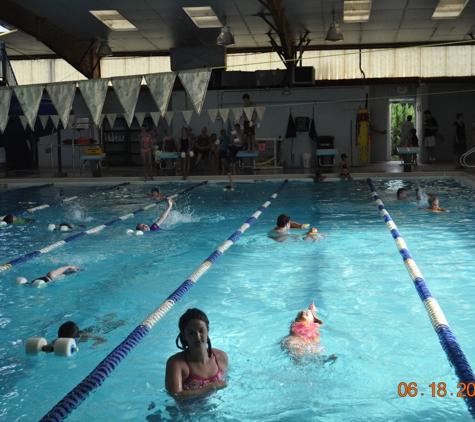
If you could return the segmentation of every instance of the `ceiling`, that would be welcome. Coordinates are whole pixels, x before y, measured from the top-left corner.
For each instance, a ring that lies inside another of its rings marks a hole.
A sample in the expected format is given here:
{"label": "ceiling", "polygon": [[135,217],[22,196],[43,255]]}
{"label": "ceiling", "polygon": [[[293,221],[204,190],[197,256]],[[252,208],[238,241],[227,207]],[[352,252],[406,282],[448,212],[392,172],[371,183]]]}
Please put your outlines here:
{"label": "ceiling", "polygon": [[[310,49],[330,48],[337,49],[389,45],[420,44],[450,42],[470,39],[470,33],[475,32],[475,0],[470,0],[458,19],[431,20],[431,16],[439,0],[372,0],[370,20],[364,23],[343,23],[343,0],[118,0],[2,0],[0,11],[0,24],[8,29],[19,28],[18,32],[0,37],[0,41],[5,41],[9,58],[36,58],[60,56],[71,62],[66,53],[82,45],[85,52],[95,40],[108,39],[115,56],[168,54],[170,48],[181,47],[214,46],[220,32],[219,28],[199,29],[183,10],[184,6],[211,6],[219,17],[226,17],[226,22],[231,28],[236,44],[227,48],[227,52],[268,51],[272,48],[270,35],[279,47],[287,42],[296,47],[305,33],[309,33],[303,45]],[[115,9],[136,26],[138,31],[113,31],[91,14],[88,10],[102,10]],[[334,43],[323,41],[331,22],[333,7],[344,36],[344,42]],[[38,22],[60,30],[59,34],[68,34],[71,39],[54,32],[38,31]],[[275,9],[279,15],[280,3],[283,9],[283,17],[276,19]],[[274,6],[274,14],[265,6],[269,3]],[[263,14],[272,26],[256,14]],[[81,44],[74,44],[70,39]]]}

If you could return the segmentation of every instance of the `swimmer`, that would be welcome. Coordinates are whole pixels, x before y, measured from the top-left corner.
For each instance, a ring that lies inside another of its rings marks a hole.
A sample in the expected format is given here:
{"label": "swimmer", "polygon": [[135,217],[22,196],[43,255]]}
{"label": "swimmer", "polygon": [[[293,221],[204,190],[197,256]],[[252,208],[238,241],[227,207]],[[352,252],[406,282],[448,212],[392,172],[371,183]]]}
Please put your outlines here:
{"label": "swimmer", "polygon": [[8,215],[4,216],[3,221],[7,223],[8,224],[19,225],[35,221],[34,219],[30,219],[18,218],[14,215],[12,214],[6,214]]}
{"label": "swimmer", "polygon": [[226,353],[212,347],[209,337],[209,321],[206,315],[201,310],[194,308],[186,311],[181,317],[178,324],[180,332],[176,340],[177,347],[183,351],[171,356],[166,363],[165,385],[166,389],[177,398],[183,398],[215,391],[227,387],[224,377],[228,369],[228,357]]}
{"label": "swimmer", "polygon": [[448,210],[439,207],[439,202],[438,198],[434,196],[430,196],[428,200],[429,204],[429,207],[425,209],[426,211],[431,212],[448,212]]}
{"label": "swimmer", "polygon": [[54,224],[50,224],[48,228],[49,230],[54,231],[52,230],[67,231],[71,230],[74,228],[71,224],[64,222],[56,226]]}
{"label": "swimmer", "polygon": [[318,232],[317,228],[313,227],[305,234],[305,235],[303,239],[305,241],[311,240],[314,242],[318,240],[318,239],[328,235],[323,234]]}
{"label": "swimmer", "polygon": [[73,266],[70,265],[61,267],[58,268],[50,271],[43,277],[36,278],[36,279],[29,283],[30,285],[36,281],[37,280],[42,280],[46,283],[51,282],[62,276],[70,275],[71,274],[79,271],[83,271],[83,269],[76,266]]}
{"label": "swimmer", "polygon": [[[399,188],[397,191],[397,199],[400,200],[406,200],[408,199],[407,190],[404,188]],[[421,199],[419,187],[415,190],[416,194],[416,199],[419,200]],[[425,194],[428,196],[431,197],[434,195],[429,194]]]}
{"label": "swimmer", "polygon": [[323,182],[326,177],[326,176],[323,175],[322,170],[316,170],[315,172],[315,176],[312,177],[315,183],[323,183]]}
{"label": "swimmer", "polygon": [[302,224],[291,221],[289,216],[286,214],[281,214],[277,219],[277,226],[273,230],[268,233],[268,237],[280,242],[284,241],[290,235],[289,230],[291,228],[297,228],[302,229],[308,227],[308,224]]}
{"label": "swimmer", "polygon": [[227,191],[234,190],[234,185],[231,173],[226,174],[228,175],[229,180],[230,184],[224,187],[223,190],[223,191]]}
{"label": "swimmer", "polygon": [[159,227],[167,217],[172,207],[173,203],[173,202],[169,197],[168,202],[168,206],[167,208],[157,220],[150,226],[147,225],[143,223],[138,223],[136,227],[137,232],[138,231],[156,231],[163,230]]}
{"label": "swimmer", "polygon": [[[68,321],[61,325],[58,331],[58,338],[69,338],[77,340],[75,341],[86,340],[91,338],[97,341],[91,345],[94,347],[98,345],[107,341],[107,340],[101,337],[89,334],[83,333],[79,330],[79,327],[73,321]],[[48,353],[54,352],[54,346],[55,340],[52,343],[42,346],[42,351]]]}
{"label": "swimmer", "polygon": [[350,161],[348,160],[348,156],[345,154],[341,154],[340,171],[340,177],[342,181],[347,180],[353,180],[353,178],[350,174],[349,171],[350,165]]}
{"label": "swimmer", "polygon": [[150,192],[149,198],[156,199],[165,199],[166,197],[162,195],[159,194],[159,190],[158,187],[155,187],[151,189],[151,194]]}
{"label": "swimmer", "polygon": [[[290,334],[283,339],[281,343],[282,349],[288,351],[294,358],[298,358],[305,354],[317,354],[322,349],[316,346],[320,346],[320,334],[318,330],[324,323],[317,315],[317,309],[313,301],[308,308],[299,312],[295,320],[291,325],[290,330]],[[335,354],[330,357],[325,359],[325,361],[338,359]]]}

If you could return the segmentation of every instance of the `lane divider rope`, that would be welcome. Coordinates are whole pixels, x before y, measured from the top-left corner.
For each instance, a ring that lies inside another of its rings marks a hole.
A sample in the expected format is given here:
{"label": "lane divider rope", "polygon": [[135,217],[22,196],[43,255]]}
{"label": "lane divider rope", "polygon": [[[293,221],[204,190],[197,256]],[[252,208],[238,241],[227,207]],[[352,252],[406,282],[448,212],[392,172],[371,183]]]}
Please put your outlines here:
{"label": "lane divider rope", "polygon": [[[377,193],[371,179],[368,177],[367,182],[371,191],[373,198],[377,204],[387,226],[396,242],[399,252],[410,275],[419,296],[428,314],[433,327],[438,336],[441,345],[450,363],[454,368],[459,381],[463,383],[467,387],[471,382],[472,386],[469,390],[475,389],[475,377],[471,367],[448,323],[438,303],[431,293],[422,275],[409,251],[405,242],[402,238],[395,224]],[[475,396],[470,397],[467,393],[465,399],[470,415],[475,419]]]}
{"label": "lane divider rope", "polygon": [[[51,251],[58,247],[71,242],[88,234],[98,233],[97,232],[116,223],[132,217],[146,210],[155,206],[159,203],[167,200],[165,199],[160,199],[143,208],[137,210],[124,216],[116,218],[106,223],[85,231],[73,235],[65,238],[51,245],[45,247],[41,249],[22,256],[0,266],[0,273],[1,273],[19,264],[30,260],[38,256]],[[172,199],[180,195],[182,195],[209,182],[204,181],[200,183],[170,196]]]}
{"label": "lane divider rope", "polygon": [[92,391],[99,387],[117,366],[154,326],[183,296],[196,282],[227,249],[238,240],[245,230],[249,228],[263,212],[274,200],[281,191],[287,184],[289,180],[285,180],[273,195],[231,236],[201,264],[195,272],[184,282],[153,312],[137,327],[130,333],[128,337],[107,356],[87,377],[72,390],[49,412],[40,420],[43,422],[61,422],[87,398]]}
{"label": "lane divider rope", "polygon": [[3,192],[0,192],[0,196],[1,196],[20,193],[31,190],[44,188],[46,187],[53,186],[53,183],[49,183],[49,184],[38,185],[21,188],[16,189],[12,190],[8,190]]}
{"label": "lane divider rope", "polygon": [[[126,182],[110,187],[80,194],[78,195],[66,198],[47,204],[40,205],[32,208],[26,209],[11,213],[17,217],[27,213],[31,213],[40,210],[48,208],[53,206],[60,205],[64,203],[69,202],[84,196],[88,196],[98,192],[116,189],[121,186],[124,186],[130,184],[130,182]],[[2,219],[6,216],[0,216],[0,220],[4,220]]]}

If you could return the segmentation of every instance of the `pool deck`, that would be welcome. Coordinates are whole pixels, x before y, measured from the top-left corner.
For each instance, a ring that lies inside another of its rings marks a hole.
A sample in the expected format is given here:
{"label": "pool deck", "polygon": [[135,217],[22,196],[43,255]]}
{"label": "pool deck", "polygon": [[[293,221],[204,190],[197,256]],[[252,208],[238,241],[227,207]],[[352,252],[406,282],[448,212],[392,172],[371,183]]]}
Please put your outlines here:
{"label": "pool deck", "polygon": [[[44,168],[39,170],[10,172],[8,177],[2,177],[6,173],[0,173],[0,184],[8,185],[15,184],[25,184],[49,182],[64,183],[94,183],[98,184],[114,182],[144,182],[142,166],[116,167],[102,168],[102,177],[93,177],[91,170],[87,167],[80,176],[77,167],[73,176],[72,168],[64,168],[61,175],[53,175],[50,169]],[[412,166],[412,172],[403,172],[404,166],[400,161],[377,162],[364,166],[351,166],[351,174],[354,179],[379,178],[396,178],[400,179],[438,177],[460,177],[475,181],[475,162],[469,164],[473,166],[457,171],[452,160],[439,162],[432,164],[421,164]],[[262,167],[258,169],[246,168],[242,169],[243,174],[233,175],[234,181],[245,180],[300,179],[310,179],[314,175],[316,168],[285,168]],[[214,169],[191,172],[187,180],[192,181],[210,180],[215,181],[227,180],[227,176]],[[171,175],[168,170],[162,171],[154,171],[154,182],[149,179],[146,183],[153,184],[157,182],[172,181],[182,181],[184,177]],[[339,168],[335,166],[332,173],[323,172],[327,178],[324,182],[340,181],[339,174],[335,172]]]}

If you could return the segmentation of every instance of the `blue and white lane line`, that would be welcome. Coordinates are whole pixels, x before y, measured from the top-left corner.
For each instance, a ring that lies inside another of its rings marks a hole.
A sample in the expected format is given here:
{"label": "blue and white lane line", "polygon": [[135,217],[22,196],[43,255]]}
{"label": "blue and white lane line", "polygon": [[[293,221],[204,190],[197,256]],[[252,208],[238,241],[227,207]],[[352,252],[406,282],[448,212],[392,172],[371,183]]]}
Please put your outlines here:
{"label": "blue and white lane line", "polygon": [[238,240],[241,235],[250,227],[262,213],[274,200],[281,191],[287,184],[289,180],[285,180],[276,192],[230,237],[201,264],[188,278],[117,347],[76,387],[72,390],[49,412],[41,419],[41,422],[58,422],[62,421],[87,398],[92,391],[99,387],[117,366],[154,326],[183,296],[225,251]]}
{"label": "blue and white lane line", "polygon": [[[111,226],[120,221],[122,221],[132,217],[148,209],[153,207],[157,204],[167,200],[165,199],[160,199],[143,208],[137,210],[133,212],[117,218],[106,223],[85,231],[73,235],[63,239],[53,244],[41,249],[22,256],[14,260],[0,266],[0,273],[1,273],[21,263],[28,261],[41,255],[49,252],[57,248],[80,238],[88,234],[96,233],[107,227]],[[170,196],[172,199],[180,195],[182,195],[209,182],[204,181],[200,183]]]}
{"label": "blue and white lane line", "polygon": [[[475,390],[475,377],[469,363],[466,358],[439,305],[431,293],[423,277],[398,230],[395,224],[378,195],[371,179],[368,177],[367,182],[370,188],[372,197],[376,202],[385,222],[395,241],[399,252],[410,275],[419,296],[425,307],[431,321],[433,327],[439,338],[440,343],[450,363],[454,368],[459,381],[463,383],[467,387],[471,382]],[[465,401],[472,416],[475,420],[475,396],[470,397],[467,393]]]}

